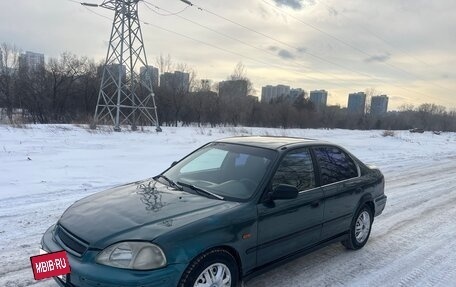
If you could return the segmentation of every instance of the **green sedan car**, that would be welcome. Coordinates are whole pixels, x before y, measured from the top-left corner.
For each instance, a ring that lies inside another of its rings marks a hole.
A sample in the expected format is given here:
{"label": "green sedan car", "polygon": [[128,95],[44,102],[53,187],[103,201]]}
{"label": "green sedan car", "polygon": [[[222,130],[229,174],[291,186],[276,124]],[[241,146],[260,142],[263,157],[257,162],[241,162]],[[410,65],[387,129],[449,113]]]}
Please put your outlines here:
{"label": "green sedan car", "polygon": [[343,148],[327,142],[308,139],[281,137],[233,137],[208,143],[187,156],[159,175],[146,180],[116,187],[80,200],[67,209],[55,225],[50,227],[43,236],[41,247],[43,252],[67,251],[72,273],[54,278],[60,286],[77,287],[175,286],[196,287],[239,286],[241,281],[250,278],[261,271],[331,243],[340,242],[349,249],[361,249],[368,241],[374,217],[382,213],[386,203],[384,192],[384,177],[378,169],[367,166]]}

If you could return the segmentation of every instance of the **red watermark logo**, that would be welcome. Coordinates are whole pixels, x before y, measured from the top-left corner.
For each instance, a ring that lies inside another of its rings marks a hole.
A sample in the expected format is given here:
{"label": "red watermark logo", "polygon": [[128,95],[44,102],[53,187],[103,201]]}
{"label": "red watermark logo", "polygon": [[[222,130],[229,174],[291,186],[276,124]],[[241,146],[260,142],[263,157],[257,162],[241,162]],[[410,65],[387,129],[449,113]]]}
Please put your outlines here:
{"label": "red watermark logo", "polygon": [[63,275],[70,273],[70,267],[66,252],[64,251],[59,251],[57,252],[49,253],[30,257],[32,267],[35,280],[39,280],[51,277]]}

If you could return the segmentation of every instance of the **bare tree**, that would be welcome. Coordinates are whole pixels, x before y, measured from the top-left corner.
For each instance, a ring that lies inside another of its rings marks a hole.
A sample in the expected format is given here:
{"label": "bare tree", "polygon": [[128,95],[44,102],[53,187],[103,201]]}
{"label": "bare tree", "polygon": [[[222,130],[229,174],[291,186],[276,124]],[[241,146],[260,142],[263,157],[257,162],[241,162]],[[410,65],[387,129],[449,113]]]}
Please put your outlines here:
{"label": "bare tree", "polygon": [[[444,106],[428,103],[415,107],[408,105],[401,106],[398,112],[388,114],[378,117],[374,115],[358,117],[348,116],[345,110],[337,106],[328,107],[320,113],[315,113],[311,102],[303,98],[299,101],[291,101],[281,98],[271,104],[259,102],[255,97],[218,96],[214,91],[219,89],[217,82],[213,85],[208,81],[198,82],[195,71],[186,64],[174,64],[170,57],[159,56],[158,61],[162,72],[176,69],[189,74],[189,86],[182,85],[182,81],[186,81],[186,75],[170,77],[166,87],[157,88],[157,101],[159,117],[162,122],[171,125],[176,125],[181,121],[185,126],[193,123],[217,125],[240,125],[274,127],[318,128],[322,127],[360,129],[408,129],[414,127],[419,127],[429,130],[456,131],[456,110],[447,110]],[[0,108],[7,110],[9,121],[14,121],[14,108],[23,109],[23,119],[39,123],[54,123],[89,122],[95,108],[102,69],[92,61],[64,52],[59,58],[50,60],[46,66],[30,69],[20,64],[19,49],[3,43],[0,47]],[[244,65],[238,63],[228,79],[249,81]],[[365,91],[369,98],[380,93],[371,87]],[[370,110],[368,100],[366,110]]]}
{"label": "bare tree", "polygon": [[242,62],[238,62],[235,67],[234,71],[233,72],[230,76],[230,79],[233,80],[243,80],[247,77],[246,70],[246,69]]}
{"label": "bare tree", "polygon": [[156,64],[158,68],[160,73],[162,74],[166,72],[171,72],[173,68],[174,64],[173,64],[171,56],[168,54],[166,57],[161,54],[156,59]]}
{"label": "bare tree", "polygon": [[370,114],[371,108],[371,101],[373,96],[381,95],[380,94],[380,92],[375,89],[377,88],[370,87],[372,88],[367,88],[365,91],[366,96],[365,109],[366,114]]}
{"label": "bare tree", "polygon": [[174,70],[188,74],[188,85],[184,84],[186,75],[181,75],[185,78],[175,75],[167,79],[167,83],[161,83],[160,87],[158,90],[156,99],[160,107],[159,110],[160,118],[169,123],[177,127],[178,122],[183,120],[184,115],[187,122],[190,115],[189,109],[183,109],[188,103],[188,97],[190,90],[193,90],[197,86],[196,71],[184,63],[180,63],[174,64],[170,56],[166,57],[160,56],[157,61],[159,66],[162,71],[169,71]]}
{"label": "bare tree", "polygon": [[18,61],[19,55],[19,49],[13,45],[12,45],[3,42],[0,46],[0,108],[6,108],[7,116],[11,124],[13,121],[13,111],[15,103],[14,81],[15,81],[17,76],[19,65]]}
{"label": "bare tree", "polygon": [[398,110],[402,112],[409,112],[414,110],[414,105],[412,104],[404,104],[400,106],[399,106]]}
{"label": "bare tree", "polygon": [[21,106],[32,119],[33,123],[49,123],[49,91],[50,89],[48,84],[46,72],[42,69],[34,69],[30,70],[26,69],[20,69],[19,72],[17,93],[20,97]]}
{"label": "bare tree", "polygon": [[62,117],[66,115],[67,102],[70,98],[73,84],[86,72],[86,64],[89,60],[85,58],[77,58],[77,56],[70,53],[63,53],[59,59],[51,59],[49,62],[49,76],[52,89],[51,92],[51,109],[53,112],[53,120],[58,122],[63,120]]}
{"label": "bare tree", "polygon": [[199,84],[197,78],[197,71],[193,68],[189,66],[185,63],[179,63],[175,65],[175,69],[178,71],[189,74],[189,83],[188,90],[191,91],[192,91],[197,88],[198,84]]}
{"label": "bare tree", "polygon": [[242,62],[238,62],[235,67],[234,71],[233,72],[228,78],[230,80],[245,80],[247,83],[247,94],[250,95],[254,95],[256,94],[256,90],[255,90],[251,81],[248,77],[247,74],[246,69]]}

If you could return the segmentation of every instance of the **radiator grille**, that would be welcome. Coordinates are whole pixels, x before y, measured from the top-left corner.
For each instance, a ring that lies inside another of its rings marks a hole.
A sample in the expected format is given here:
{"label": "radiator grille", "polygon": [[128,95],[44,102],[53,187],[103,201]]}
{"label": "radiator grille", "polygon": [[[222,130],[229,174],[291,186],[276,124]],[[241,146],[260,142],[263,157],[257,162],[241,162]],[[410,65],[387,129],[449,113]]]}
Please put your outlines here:
{"label": "radiator grille", "polygon": [[62,226],[58,225],[56,229],[55,236],[57,241],[61,244],[64,249],[70,253],[79,257],[81,257],[88,247],[88,243],[80,239],[66,230]]}

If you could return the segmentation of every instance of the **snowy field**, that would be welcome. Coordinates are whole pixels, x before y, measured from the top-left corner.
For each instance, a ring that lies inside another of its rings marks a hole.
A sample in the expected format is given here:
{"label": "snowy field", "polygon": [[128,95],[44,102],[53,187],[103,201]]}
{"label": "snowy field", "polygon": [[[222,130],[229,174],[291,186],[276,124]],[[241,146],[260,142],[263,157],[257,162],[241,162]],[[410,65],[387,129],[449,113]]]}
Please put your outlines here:
{"label": "snowy field", "polygon": [[281,266],[247,282],[247,287],[274,286],[456,286],[456,133],[444,133],[435,136],[431,133],[411,134],[407,131],[397,132],[394,137],[381,137],[381,131],[314,130],[246,128],[164,128],[164,132],[130,132],[114,133],[107,130],[93,132],[80,127],[68,125],[41,125],[18,129],[0,125],[0,286],[56,286],[52,280],[34,282],[29,257],[37,254],[41,236],[47,227],[56,222],[60,215],[72,202],[93,193],[115,185],[154,176],[187,153],[211,140],[236,135],[282,135],[315,138],[332,141],[344,146],[366,163],[377,165],[385,173],[388,201],[384,213],[375,220],[370,240],[363,249],[355,252],[346,250],[339,244],[334,244]]}

